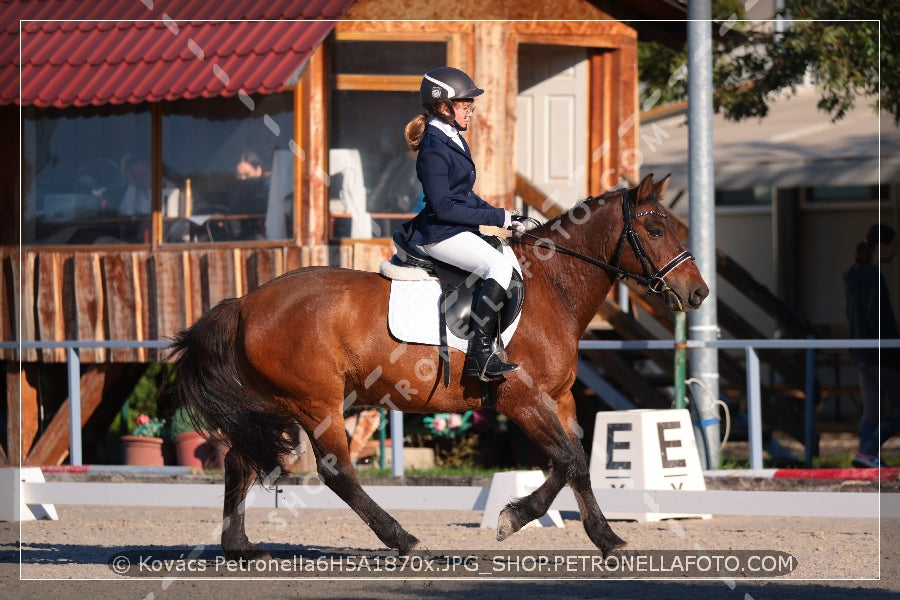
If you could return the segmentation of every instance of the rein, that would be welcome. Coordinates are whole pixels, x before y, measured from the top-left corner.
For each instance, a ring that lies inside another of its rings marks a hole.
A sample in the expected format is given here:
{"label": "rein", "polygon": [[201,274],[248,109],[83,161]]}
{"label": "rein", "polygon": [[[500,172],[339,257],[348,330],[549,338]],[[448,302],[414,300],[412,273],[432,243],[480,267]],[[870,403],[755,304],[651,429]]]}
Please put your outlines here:
{"label": "rein", "polygon": [[[668,293],[673,294],[681,310],[683,306],[677,295],[665,282],[664,277],[682,263],[695,257],[685,249],[661,268],[657,269],[633,227],[633,218],[654,214],[666,219],[667,214],[652,210],[632,215],[627,195],[632,190],[627,190],[622,195],[623,228],[613,258],[613,265],[557,244],[545,238],[538,237],[528,232],[519,232],[518,236],[530,238],[543,244],[549,241],[555,250],[616,274],[619,279],[631,279],[647,287],[647,295],[654,293],[661,294]],[[626,241],[629,243],[644,272],[639,274],[624,270],[620,267]]]}

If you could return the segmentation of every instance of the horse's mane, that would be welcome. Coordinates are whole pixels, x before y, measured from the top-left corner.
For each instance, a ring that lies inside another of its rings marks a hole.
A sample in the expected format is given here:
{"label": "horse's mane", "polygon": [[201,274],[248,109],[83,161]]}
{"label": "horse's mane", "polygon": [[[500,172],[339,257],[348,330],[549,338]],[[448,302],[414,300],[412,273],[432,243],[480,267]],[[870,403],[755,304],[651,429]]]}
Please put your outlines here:
{"label": "horse's mane", "polygon": [[633,188],[619,187],[607,191],[598,196],[589,196],[578,202],[571,208],[550,219],[543,224],[539,224],[528,232],[533,235],[539,237],[551,237],[549,233],[558,229],[561,222],[570,220],[574,210],[580,206],[586,206],[593,212],[597,206],[604,205],[607,201],[625,194],[627,201],[631,203],[631,209],[634,210],[637,206],[660,201],[656,189],[652,186],[644,198],[639,198],[637,186]]}
{"label": "horse's mane", "polygon": [[[551,232],[559,228],[557,223],[569,220],[575,208],[583,205],[588,207],[591,211],[595,210],[595,206],[603,205],[608,200],[627,192],[628,188],[616,188],[607,191],[598,196],[589,196],[578,202],[571,208],[563,212],[542,224],[537,225],[533,229],[529,230],[530,234],[540,237],[546,237]],[[517,239],[513,235],[511,241]]]}

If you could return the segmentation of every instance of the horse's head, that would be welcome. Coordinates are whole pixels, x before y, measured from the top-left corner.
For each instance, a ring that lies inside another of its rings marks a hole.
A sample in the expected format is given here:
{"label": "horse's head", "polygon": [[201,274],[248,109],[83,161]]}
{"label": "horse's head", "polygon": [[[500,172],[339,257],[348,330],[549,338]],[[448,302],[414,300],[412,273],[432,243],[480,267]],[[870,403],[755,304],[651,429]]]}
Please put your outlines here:
{"label": "horse's head", "polygon": [[677,232],[676,224],[660,201],[669,182],[669,175],[658,181],[653,182],[653,174],[646,175],[637,187],[627,190],[622,199],[623,228],[612,262],[649,288],[650,293],[661,294],[670,310],[688,311],[697,309],[710,292],[692,257],[685,248]]}
{"label": "horse's head", "polygon": [[[670,177],[654,182],[651,174],[645,177],[636,188],[610,191],[599,197],[588,198],[543,225],[517,235],[513,239],[533,248],[530,263],[535,266],[559,254],[575,257],[583,262],[606,270],[608,287],[599,291],[604,297],[616,276],[632,279],[647,289],[649,295],[659,296],[670,310],[689,311],[698,308],[710,291],[693,260],[693,256],[683,246],[674,221],[660,202]],[[559,274],[576,274],[583,269],[551,267],[550,271]],[[557,278],[552,285],[564,288],[569,284]],[[562,265],[574,265],[569,260]],[[550,265],[559,264],[551,260]]]}

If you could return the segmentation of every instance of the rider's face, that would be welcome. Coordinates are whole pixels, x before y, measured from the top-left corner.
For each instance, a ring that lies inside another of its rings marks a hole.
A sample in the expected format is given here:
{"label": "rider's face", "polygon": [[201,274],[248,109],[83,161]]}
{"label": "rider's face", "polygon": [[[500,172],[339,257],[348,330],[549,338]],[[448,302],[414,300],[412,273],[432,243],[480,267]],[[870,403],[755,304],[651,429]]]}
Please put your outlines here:
{"label": "rider's face", "polygon": [[454,117],[456,121],[462,128],[466,128],[468,125],[472,114],[475,112],[474,101],[470,99],[463,99],[453,102],[454,113]]}

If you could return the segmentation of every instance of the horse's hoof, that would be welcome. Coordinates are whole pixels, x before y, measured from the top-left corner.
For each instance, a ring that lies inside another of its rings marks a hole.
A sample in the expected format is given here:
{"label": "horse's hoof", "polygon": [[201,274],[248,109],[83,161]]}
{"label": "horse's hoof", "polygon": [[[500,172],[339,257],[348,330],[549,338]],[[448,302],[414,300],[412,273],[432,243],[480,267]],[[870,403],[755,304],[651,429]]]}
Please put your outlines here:
{"label": "horse's hoof", "polygon": [[497,541],[502,541],[520,529],[515,524],[510,514],[511,512],[507,507],[501,511],[498,521],[497,536]]}
{"label": "horse's hoof", "polygon": [[425,548],[420,548],[420,541],[413,536],[409,536],[409,539],[402,543],[400,545],[397,549],[400,556],[405,556],[410,554],[415,550]]}
{"label": "horse's hoof", "polygon": [[227,561],[236,561],[267,560],[271,559],[271,555],[263,549],[255,545],[251,545],[246,547],[229,549],[223,549],[223,554]]}
{"label": "horse's hoof", "polygon": [[602,545],[604,546],[601,549],[602,555],[604,559],[613,551],[625,548],[627,546],[627,542],[621,538],[614,534],[611,539]]}

